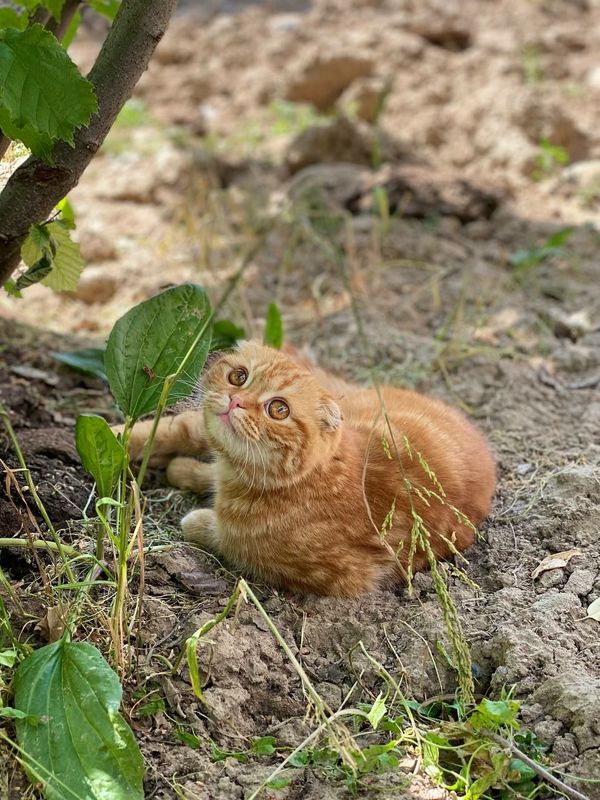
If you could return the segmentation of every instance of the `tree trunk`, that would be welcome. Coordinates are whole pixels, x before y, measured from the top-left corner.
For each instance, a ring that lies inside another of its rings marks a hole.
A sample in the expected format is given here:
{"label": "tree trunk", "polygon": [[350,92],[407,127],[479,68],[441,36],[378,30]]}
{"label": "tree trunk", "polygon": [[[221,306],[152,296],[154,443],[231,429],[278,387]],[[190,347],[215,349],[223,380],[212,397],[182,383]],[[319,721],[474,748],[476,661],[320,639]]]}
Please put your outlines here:
{"label": "tree trunk", "polygon": [[88,127],[76,130],[74,148],[60,141],[53,149],[54,164],[50,165],[33,156],[17,169],[11,177],[0,195],[0,285],[6,281],[20,262],[20,250],[31,225],[45,221],[55,206],[76,184],[107,135],[117,115],[144,71],[156,46],[162,37],[178,0],[124,0],[88,78],[93,84],[100,108],[92,118]]}

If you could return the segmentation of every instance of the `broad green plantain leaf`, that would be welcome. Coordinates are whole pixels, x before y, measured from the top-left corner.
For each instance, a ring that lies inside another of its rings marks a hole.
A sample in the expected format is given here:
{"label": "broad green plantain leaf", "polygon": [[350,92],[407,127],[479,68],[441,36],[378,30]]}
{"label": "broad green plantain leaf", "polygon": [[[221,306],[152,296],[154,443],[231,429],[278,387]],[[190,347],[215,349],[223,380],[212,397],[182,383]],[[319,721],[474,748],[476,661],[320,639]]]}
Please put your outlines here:
{"label": "broad green plantain leaf", "polygon": [[277,349],[281,348],[283,341],[283,325],[280,311],[275,303],[271,303],[268,308],[264,337],[264,344]]}
{"label": "broad green plantain leaf", "polygon": [[[14,681],[14,707],[27,715],[29,719],[16,719],[17,738],[27,764],[35,778],[44,781],[43,791],[47,800],[142,800],[143,760],[132,732],[118,712],[123,692],[116,675],[95,647],[87,643],[73,643],[62,640],[37,650],[24,660],[16,671]],[[32,717],[37,719],[37,725],[30,724]]]}
{"label": "broad green plantain leaf", "polygon": [[121,410],[127,415],[135,419],[156,409],[165,378],[175,372],[193,344],[195,348],[186,362],[184,370],[169,392],[167,406],[193,393],[196,380],[206,360],[211,340],[210,320],[211,316],[209,300],[203,288],[193,284],[184,284],[167,290],[132,308],[115,323],[108,340],[105,356],[105,366],[110,388]]}
{"label": "broad green plantain leaf", "polygon": [[53,222],[42,225],[33,225],[27,238],[22,246],[21,255],[25,263],[31,266],[45,256],[50,261],[52,268],[46,276],[40,279],[43,284],[58,292],[75,290],[84,265],[80,252],[79,245],[70,238],[69,230],[64,222]]}
{"label": "broad green plantain leaf", "polygon": [[82,373],[95,376],[107,382],[107,378],[104,363],[104,350],[99,348],[85,348],[80,350],[68,352],[52,352],[51,355],[57,360]]}
{"label": "broad green plantain leaf", "polygon": [[88,124],[92,115],[97,109],[97,102],[91,83],[84,78],[54,36],[39,24],[35,24],[22,31],[11,28],[0,30],[0,106],[6,113],[3,117],[2,128],[6,123],[6,115],[12,125],[26,135],[32,132],[38,137],[38,141],[27,141],[21,136],[21,140],[35,152],[41,141],[60,139],[73,144],[73,134],[77,127]]}
{"label": "broad green plantain leaf", "polygon": [[76,446],[83,465],[86,470],[95,480],[99,497],[110,497],[119,477],[124,460],[124,449],[106,422],[101,416],[82,414],[77,418],[76,427]]}

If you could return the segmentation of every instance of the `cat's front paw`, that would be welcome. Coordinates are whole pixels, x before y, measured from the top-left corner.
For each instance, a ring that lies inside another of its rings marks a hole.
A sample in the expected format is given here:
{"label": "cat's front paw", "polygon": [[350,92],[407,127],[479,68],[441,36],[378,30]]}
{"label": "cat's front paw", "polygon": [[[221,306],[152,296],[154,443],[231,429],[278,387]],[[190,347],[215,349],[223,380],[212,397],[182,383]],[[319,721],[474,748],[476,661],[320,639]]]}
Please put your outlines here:
{"label": "cat's front paw", "polygon": [[215,480],[214,469],[213,464],[199,461],[193,458],[185,457],[176,457],[170,461],[167,470],[167,479],[170,484],[178,488],[190,490],[199,494],[204,494],[213,489]]}
{"label": "cat's front paw", "polygon": [[218,545],[219,539],[215,512],[211,509],[202,508],[204,509],[197,509],[189,513],[182,519],[181,523],[184,539],[188,542],[193,543],[217,553],[219,549]]}

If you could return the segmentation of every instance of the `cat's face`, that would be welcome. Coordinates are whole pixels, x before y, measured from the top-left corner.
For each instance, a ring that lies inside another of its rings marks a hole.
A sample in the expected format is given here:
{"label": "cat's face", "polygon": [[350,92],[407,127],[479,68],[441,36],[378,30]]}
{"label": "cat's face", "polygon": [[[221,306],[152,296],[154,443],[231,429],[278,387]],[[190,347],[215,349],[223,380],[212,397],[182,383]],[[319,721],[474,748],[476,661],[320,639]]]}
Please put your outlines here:
{"label": "cat's face", "polygon": [[222,356],[206,371],[202,381],[205,427],[214,448],[228,457],[233,464],[246,475],[268,478],[270,483],[287,483],[304,474],[327,457],[337,442],[340,434],[341,414],[339,407],[308,371],[287,355],[254,342],[243,342],[235,352]]}

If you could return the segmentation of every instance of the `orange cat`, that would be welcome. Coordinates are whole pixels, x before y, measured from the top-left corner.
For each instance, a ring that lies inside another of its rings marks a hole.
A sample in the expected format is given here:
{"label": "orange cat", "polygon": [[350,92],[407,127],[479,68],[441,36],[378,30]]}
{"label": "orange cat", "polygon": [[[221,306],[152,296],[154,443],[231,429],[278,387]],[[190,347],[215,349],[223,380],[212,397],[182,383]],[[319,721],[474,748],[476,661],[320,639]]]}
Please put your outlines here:
{"label": "orange cat", "polygon": [[[413,572],[427,566],[427,556],[414,540],[420,518],[435,554],[441,558],[468,547],[474,540],[474,528],[488,514],[495,485],[495,463],[481,434],[459,413],[439,401],[396,388],[366,389],[351,385],[311,365],[306,359],[247,341],[208,368],[202,378],[202,408],[160,420],[153,450],[155,456],[198,455],[210,449],[216,457],[212,464],[181,456],[171,459],[166,473],[171,484],[200,493],[215,488],[214,508],[193,510],[181,521],[185,538],[224,557],[227,562],[279,587],[325,595],[354,596],[405,577],[411,562]],[[140,456],[152,423],[143,421],[134,427],[130,447],[133,458]]]}

